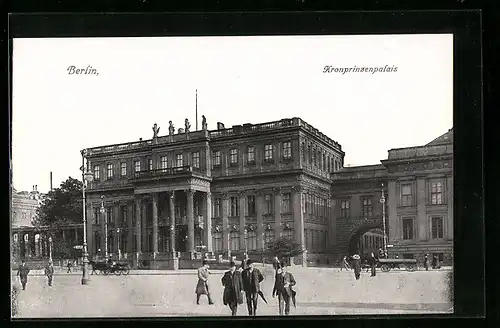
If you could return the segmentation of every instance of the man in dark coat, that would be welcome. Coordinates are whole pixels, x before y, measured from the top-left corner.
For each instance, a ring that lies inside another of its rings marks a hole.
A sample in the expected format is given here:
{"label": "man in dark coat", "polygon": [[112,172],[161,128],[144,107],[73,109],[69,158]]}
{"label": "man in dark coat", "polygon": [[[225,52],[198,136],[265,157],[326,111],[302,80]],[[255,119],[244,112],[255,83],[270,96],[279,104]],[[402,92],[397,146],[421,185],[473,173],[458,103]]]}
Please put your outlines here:
{"label": "man in dark coat", "polygon": [[436,255],[434,255],[432,261],[432,269],[436,269],[437,267],[437,263],[438,259]]}
{"label": "man in dark coat", "polygon": [[361,259],[359,255],[358,254],[354,254],[352,257],[352,266],[354,270],[356,280],[358,280],[360,279],[361,265]]}
{"label": "man in dark coat", "polygon": [[425,254],[424,259],[424,264],[423,262],[425,270],[428,271],[429,265],[428,254]]}
{"label": "man in dark coat", "polygon": [[377,276],[376,275],[376,266],[378,261],[373,252],[372,252],[368,260],[369,266],[370,264],[371,272],[371,277]]}
{"label": "man in dark coat", "polygon": [[233,317],[237,314],[237,308],[238,304],[243,304],[243,284],[242,280],[241,273],[236,270],[236,265],[234,262],[230,262],[230,270],[225,273],[221,281],[224,287],[223,298],[223,304],[229,306]]}
{"label": "man in dark coat", "polygon": [[285,262],[283,261],[280,266],[276,274],[275,278],[275,282],[272,295],[273,299],[278,294],[279,308],[279,315],[283,315],[283,311],[284,309],[285,315],[289,315],[290,309],[290,300],[295,298],[295,291],[291,288],[296,285],[296,281],[291,273],[287,271],[287,267]]}
{"label": "man in dark coat", "polygon": [[28,275],[30,271],[29,267],[27,266],[25,260],[22,260],[21,265],[19,266],[17,274],[20,278],[20,279],[22,286],[22,290],[25,290],[27,282],[28,276]]}
{"label": "man in dark coat", "polygon": [[52,286],[52,281],[54,272],[54,268],[51,260],[50,262],[49,260],[48,264],[45,269],[45,275],[47,276],[48,280],[48,286]]}
{"label": "man in dark coat", "polygon": [[250,258],[247,262],[247,269],[243,271],[243,283],[247,301],[248,312],[250,316],[255,316],[257,309],[257,303],[259,295],[260,289],[260,284],[264,279],[264,278],[260,271],[256,268],[254,268],[254,263]]}

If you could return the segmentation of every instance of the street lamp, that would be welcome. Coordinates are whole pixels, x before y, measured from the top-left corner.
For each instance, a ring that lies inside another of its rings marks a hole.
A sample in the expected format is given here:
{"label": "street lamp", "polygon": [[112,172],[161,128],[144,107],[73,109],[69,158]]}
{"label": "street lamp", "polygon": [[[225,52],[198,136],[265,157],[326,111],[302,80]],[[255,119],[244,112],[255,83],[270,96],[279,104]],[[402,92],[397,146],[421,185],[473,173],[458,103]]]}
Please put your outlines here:
{"label": "street lamp", "polygon": [[387,254],[387,245],[386,226],[386,222],[385,203],[386,199],[385,198],[383,184],[382,182],[382,188],[380,202],[382,204],[382,208],[383,232],[383,238],[384,254]]}
{"label": "street lamp", "polygon": [[245,258],[249,257],[248,256],[248,251],[247,236],[247,232],[248,234],[247,228],[244,229],[244,233],[245,249]]}
{"label": "street lamp", "polygon": [[49,237],[49,261],[52,262],[52,237]]}
{"label": "street lamp", "polygon": [[119,262],[121,260],[121,256],[120,241],[120,228],[117,228],[117,233],[118,249],[118,258]]}
{"label": "street lamp", "polygon": [[86,182],[93,182],[93,175],[89,169],[89,163],[87,159],[87,167],[85,171],[85,160],[86,150],[81,150],[82,158],[82,165],[81,169],[82,173],[82,185],[83,207],[83,258],[82,277],[81,281],[82,285],[87,285],[89,280],[88,271],[88,263],[89,263],[88,259],[87,238],[87,231],[86,208],[86,195],[85,191],[86,187]]}
{"label": "street lamp", "polygon": [[101,195],[101,204],[100,213],[103,215],[105,223],[105,229],[104,233],[105,237],[105,259],[107,262],[108,258],[108,244],[107,225],[107,217],[105,214],[104,199],[104,195]]}

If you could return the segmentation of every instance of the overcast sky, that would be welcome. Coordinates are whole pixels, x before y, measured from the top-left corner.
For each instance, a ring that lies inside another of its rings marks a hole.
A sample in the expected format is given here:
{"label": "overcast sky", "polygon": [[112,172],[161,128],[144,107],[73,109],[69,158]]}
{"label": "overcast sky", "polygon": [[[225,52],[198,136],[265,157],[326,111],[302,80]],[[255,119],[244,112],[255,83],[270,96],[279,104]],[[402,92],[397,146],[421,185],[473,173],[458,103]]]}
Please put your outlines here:
{"label": "overcast sky", "polygon": [[[285,118],[300,117],[342,145],[346,166],[379,164],[389,149],[421,145],[429,142],[452,127],[453,35],[373,35],[369,36],[312,36],[149,38],[97,38],[15,39],[13,51],[13,123],[12,130],[14,187],[18,190],[31,190],[36,183],[39,191],[46,192],[50,189],[49,171],[53,172],[54,188],[69,176],[80,178],[81,148],[148,139],[152,138],[152,127],[155,122],[160,126],[160,136],[168,133],[168,121],[172,120],[176,128],[181,128],[186,116],[195,128],[195,89],[198,89],[198,110],[201,130],[201,114],[206,116],[209,129],[216,129],[216,122],[223,122],[226,127],[246,123],[261,123]],[[325,65],[336,67],[397,67],[397,72],[357,73],[323,73]],[[69,75],[67,69],[73,65],[79,68],[94,67],[99,75]]]}

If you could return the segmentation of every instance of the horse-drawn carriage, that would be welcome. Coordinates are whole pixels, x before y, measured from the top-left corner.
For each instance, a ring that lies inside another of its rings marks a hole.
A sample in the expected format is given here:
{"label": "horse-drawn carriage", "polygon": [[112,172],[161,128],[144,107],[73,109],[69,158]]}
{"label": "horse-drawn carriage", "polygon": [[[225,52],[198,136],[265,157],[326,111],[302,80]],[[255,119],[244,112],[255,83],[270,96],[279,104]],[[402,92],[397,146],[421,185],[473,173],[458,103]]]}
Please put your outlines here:
{"label": "horse-drawn carriage", "polygon": [[128,275],[130,270],[129,265],[128,263],[122,263],[118,262],[114,263],[110,263],[103,261],[94,262],[96,261],[91,261],[88,263],[92,266],[92,271],[100,274],[107,275],[111,275],[113,274],[117,276],[122,275]]}
{"label": "horse-drawn carriage", "polygon": [[411,272],[416,270],[417,268],[417,260],[415,259],[395,259],[381,258],[378,262],[377,267],[379,267],[380,268],[382,272],[388,272],[392,269],[398,268],[399,269],[400,269],[402,265],[406,270]]}

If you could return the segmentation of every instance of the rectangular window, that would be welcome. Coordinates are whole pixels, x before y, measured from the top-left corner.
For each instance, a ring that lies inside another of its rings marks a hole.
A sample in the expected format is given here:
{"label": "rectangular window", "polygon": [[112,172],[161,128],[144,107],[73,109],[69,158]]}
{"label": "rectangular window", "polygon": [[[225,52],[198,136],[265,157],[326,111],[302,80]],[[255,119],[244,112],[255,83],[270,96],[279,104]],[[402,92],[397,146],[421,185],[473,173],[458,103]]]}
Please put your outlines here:
{"label": "rectangular window", "polygon": [[273,160],[273,145],[271,144],[267,144],[265,145],[264,160],[268,162]]}
{"label": "rectangular window", "polygon": [[287,230],[284,230],[282,236],[285,238],[294,240],[293,239],[293,230],[289,229],[285,229]]}
{"label": "rectangular window", "polygon": [[432,217],[431,220],[431,229],[432,239],[438,239],[443,238],[444,233],[443,226],[443,218],[441,217]]}
{"label": "rectangular window", "polygon": [[292,157],[292,155],[291,150],[292,152],[291,146],[291,142],[289,141],[283,143],[283,157],[285,160],[293,158]]}
{"label": "rectangular window", "polygon": [[111,164],[107,164],[107,177],[108,181],[110,179],[112,179],[113,175],[113,165]]}
{"label": "rectangular window", "polygon": [[141,168],[140,161],[138,160],[134,162],[134,166],[135,172],[140,172]]}
{"label": "rectangular window", "polygon": [[218,150],[213,152],[213,166],[216,167],[221,165],[221,152]]}
{"label": "rectangular window", "polygon": [[370,198],[366,198],[362,199],[362,209],[363,217],[366,218],[372,217],[372,199]]}
{"label": "rectangular window", "polygon": [[124,162],[122,162],[121,165],[121,176],[124,177],[127,175],[127,164]]}
{"label": "rectangular window", "polygon": [[270,214],[274,212],[273,209],[272,195],[270,194],[266,194],[264,197],[264,214]]}
{"label": "rectangular window", "polygon": [[232,231],[229,236],[229,240],[230,248],[231,251],[236,251],[240,249],[239,244],[239,232],[235,231]]}
{"label": "rectangular window", "polygon": [[264,233],[264,243],[266,246],[271,242],[275,240],[275,234],[274,230],[266,230]]}
{"label": "rectangular window", "polygon": [[230,165],[233,165],[238,163],[238,153],[236,148],[232,148],[234,149],[230,149]]}
{"label": "rectangular window", "polygon": [[289,193],[283,193],[281,196],[281,213],[291,213],[291,194]]}
{"label": "rectangular window", "polygon": [[195,152],[193,153],[192,154],[192,166],[195,168],[200,168],[200,154],[199,152]]}
{"label": "rectangular window", "polygon": [[350,201],[348,200],[341,200],[341,218],[348,218],[350,215]]}
{"label": "rectangular window", "polygon": [[94,223],[92,224],[99,224],[100,222],[100,217],[101,213],[100,212],[100,208],[94,208],[93,218],[92,222]]}
{"label": "rectangular window", "polygon": [[149,171],[153,171],[153,161],[152,159],[148,159],[148,169]]}
{"label": "rectangular window", "polygon": [[99,165],[95,165],[94,168],[94,179],[98,181],[99,179],[100,181],[100,167]]}
{"label": "rectangular window", "polygon": [[121,225],[120,223],[121,226],[126,226],[127,224],[127,207],[126,205],[123,205],[121,206],[120,207]]}
{"label": "rectangular window", "polygon": [[162,156],[160,160],[161,160],[161,169],[165,171],[168,167],[168,157],[166,156]]}
{"label": "rectangular window", "polygon": [[431,185],[431,204],[434,205],[438,205],[443,204],[442,193],[442,183],[440,182],[432,182]]}
{"label": "rectangular window", "polygon": [[215,198],[213,204],[213,217],[221,217],[221,199],[219,198]]}
{"label": "rectangular window", "polygon": [[257,242],[257,235],[255,231],[249,231],[247,234],[247,246],[248,250],[256,250],[258,249]]}
{"label": "rectangular window", "polygon": [[255,197],[254,195],[251,195],[247,196],[247,203],[248,213],[247,211],[248,216],[253,216],[256,214]]}
{"label": "rectangular window", "polygon": [[255,147],[253,146],[249,146],[247,149],[247,162],[250,163],[255,163]]}
{"label": "rectangular window", "polygon": [[182,167],[183,165],[183,154],[177,154],[176,157],[176,167]]}
{"label": "rectangular window", "polygon": [[403,220],[402,218],[403,232],[403,240],[412,240],[413,238],[413,219],[411,218],[404,218]]}
{"label": "rectangular window", "polygon": [[223,245],[222,232],[214,232],[213,235],[213,249],[215,253],[220,252],[223,250]]}
{"label": "rectangular window", "polygon": [[239,210],[238,201],[238,197],[230,197],[230,215],[231,217],[235,217],[239,216]]}
{"label": "rectangular window", "polygon": [[111,207],[109,207],[105,210],[107,211],[106,215],[107,213],[107,218],[108,224],[113,224],[114,222],[113,208]]}
{"label": "rectangular window", "polygon": [[402,184],[401,187],[401,206],[412,206],[412,184]]}

